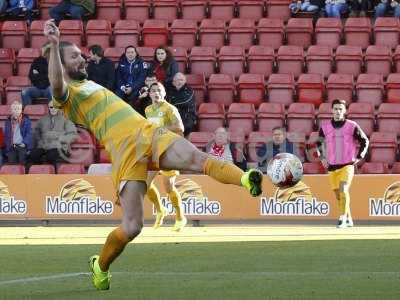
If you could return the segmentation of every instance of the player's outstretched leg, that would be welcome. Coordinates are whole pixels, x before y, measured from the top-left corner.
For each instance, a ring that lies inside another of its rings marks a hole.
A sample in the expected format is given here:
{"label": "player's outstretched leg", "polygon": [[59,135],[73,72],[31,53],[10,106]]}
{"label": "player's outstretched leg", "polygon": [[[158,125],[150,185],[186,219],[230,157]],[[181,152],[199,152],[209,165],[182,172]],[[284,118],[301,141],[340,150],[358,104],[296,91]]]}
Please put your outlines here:
{"label": "player's outstretched leg", "polygon": [[128,181],[125,185],[120,195],[120,200],[123,211],[122,224],[109,234],[99,256],[95,255],[90,258],[89,262],[90,270],[92,274],[92,280],[95,287],[99,290],[106,290],[110,288],[110,282],[111,276],[109,270],[111,264],[122,252],[127,244],[137,236],[141,232],[143,225],[143,200],[146,189],[146,183],[141,181]]}
{"label": "player's outstretched leg", "polygon": [[160,161],[160,167],[163,169],[173,169],[185,171],[202,172],[207,175],[222,183],[229,184],[233,184],[239,186],[244,186],[249,191],[252,196],[259,196],[262,192],[262,182],[263,176],[261,171],[254,169],[244,172],[234,164],[218,160],[199,150],[192,144],[184,138],[180,138],[173,143],[161,156]]}

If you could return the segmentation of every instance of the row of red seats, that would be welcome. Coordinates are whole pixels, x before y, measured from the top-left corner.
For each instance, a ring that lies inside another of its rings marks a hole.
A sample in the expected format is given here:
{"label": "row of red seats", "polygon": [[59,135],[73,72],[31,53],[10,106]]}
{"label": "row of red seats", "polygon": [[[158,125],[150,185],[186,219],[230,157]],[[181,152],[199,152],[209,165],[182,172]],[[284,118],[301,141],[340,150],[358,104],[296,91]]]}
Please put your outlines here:
{"label": "row of red seats", "polygon": [[[227,22],[236,17],[248,18],[257,20],[265,16],[285,20],[289,19],[290,15],[289,4],[292,0],[207,0],[110,0],[96,0],[96,14],[98,19],[107,19],[114,23],[120,19],[132,19],[137,20],[143,23],[149,18],[162,19],[171,22],[176,19],[181,18],[194,20],[199,22],[206,18],[217,19],[223,20]],[[48,9],[58,4],[61,0],[41,0],[40,5],[41,18],[45,20],[49,18]]]}
{"label": "row of red seats", "polygon": [[[253,104],[243,103],[232,103],[226,113],[223,105],[212,103],[204,103],[199,106],[198,115],[199,122],[198,127],[199,131],[214,132],[216,128],[221,127],[228,126],[230,131],[241,131],[246,135],[248,135],[257,128],[258,131],[270,131],[277,126],[281,127],[286,126],[290,132],[297,132],[308,136],[314,131],[323,120],[328,120],[332,118],[331,103],[324,103],[320,105],[318,111],[315,110],[314,105],[307,103],[291,103],[286,112],[283,105],[278,103],[262,103],[257,112]],[[367,103],[351,103],[348,109],[348,118],[357,122],[363,130],[368,136],[372,136],[373,132],[377,130],[395,135],[400,134],[400,104],[388,103],[384,103],[380,105],[376,115],[371,104]]]}
{"label": "row of red seats", "polygon": [[[58,164],[57,169],[52,165],[45,164],[41,165],[32,165],[29,169],[28,174],[86,174],[85,170],[84,165],[80,164]],[[25,174],[25,165],[3,165],[0,169],[0,174]]]}

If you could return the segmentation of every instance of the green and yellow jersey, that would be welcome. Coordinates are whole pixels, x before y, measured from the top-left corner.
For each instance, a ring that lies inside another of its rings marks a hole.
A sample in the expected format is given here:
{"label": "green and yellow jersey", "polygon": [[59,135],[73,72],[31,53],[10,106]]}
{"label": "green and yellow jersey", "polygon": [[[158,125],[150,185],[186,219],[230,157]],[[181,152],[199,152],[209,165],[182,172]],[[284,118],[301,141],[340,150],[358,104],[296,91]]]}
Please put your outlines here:
{"label": "green and yellow jersey", "polygon": [[153,123],[159,125],[157,126],[169,128],[172,126],[180,127],[182,134],[184,130],[184,126],[178,110],[176,107],[164,100],[157,103],[152,104],[146,107],[145,112],[146,118]]}

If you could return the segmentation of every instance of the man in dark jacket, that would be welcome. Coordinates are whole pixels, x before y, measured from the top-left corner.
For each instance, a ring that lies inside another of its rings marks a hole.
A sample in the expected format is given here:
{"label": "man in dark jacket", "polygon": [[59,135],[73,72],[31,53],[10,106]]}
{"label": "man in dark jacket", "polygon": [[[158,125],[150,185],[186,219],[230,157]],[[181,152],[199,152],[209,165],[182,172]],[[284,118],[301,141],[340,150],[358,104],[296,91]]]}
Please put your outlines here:
{"label": "man in dark jacket", "polygon": [[186,78],[184,74],[177,72],[173,78],[172,87],[168,90],[167,95],[167,101],[175,106],[178,110],[182,119],[184,126],[185,130],[184,134],[187,135],[194,130],[197,122],[196,104],[195,95],[193,89],[186,84]]}
{"label": "man in dark jacket", "polygon": [[29,105],[33,103],[36,98],[46,98],[50,101],[52,96],[50,86],[48,75],[48,66],[49,44],[47,43],[41,48],[41,56],[37,58],[32,62],[29,73],[29,78],[33,86],[23,90],[21,95],[22,99],[23,106]]}
{"label": "man in dark jacket", "polygon": [[125,49],[125,54],[121,56],[116,72],[116,78],[115,91],[116,95],[124,100],[129,103],[132,103],[138,98],[140,89],[144,86],[144,82],[147,74],[148,65],[143,59],[139,57],[135,47],[133,46],[127,46]]}
{"label": "man in dark jacket", "polygon": [[25,164],[27,156],[32,148],[32,133],[31,122],[28,116],[22,115],[22,104],[15,100],[11,105],[11,113],[10,117],[6,120],[5,125],[5,136],[4,140],[5,144],[5,153],[10,164]]}
{"label": "man in dark jacket", "polygon": [[87,71],[88,75],[88,79],[91,80],[112,91],[114,86],[114,77],[115,71],[113,62],[109,59],[104,56],[104,51],[100,45],[93,45],[89,47],[89,54]]}

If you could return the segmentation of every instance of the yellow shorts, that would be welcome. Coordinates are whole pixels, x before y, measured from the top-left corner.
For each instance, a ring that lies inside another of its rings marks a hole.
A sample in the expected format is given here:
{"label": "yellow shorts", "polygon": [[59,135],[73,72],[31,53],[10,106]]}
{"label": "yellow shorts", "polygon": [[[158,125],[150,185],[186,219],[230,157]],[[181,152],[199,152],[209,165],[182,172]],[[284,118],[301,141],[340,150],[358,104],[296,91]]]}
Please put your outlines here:
{"label": "yellow shorts", "polygon": [[329,175],[329,179],[331,187],[333,190],[341,188],[340,187],[340,182],[346,182],[347,185],[350,185],[354,176],[354,166],[352,165],[348,165],[333,171],[329,171],[328,173]]}
{"label": "yellow shorts", "polygon": [[166,170],[162,170],[161,169],[160,174],[167,177],[172,177],[177,176],[179,175],[179,171],[174,170],[164,171]]}

